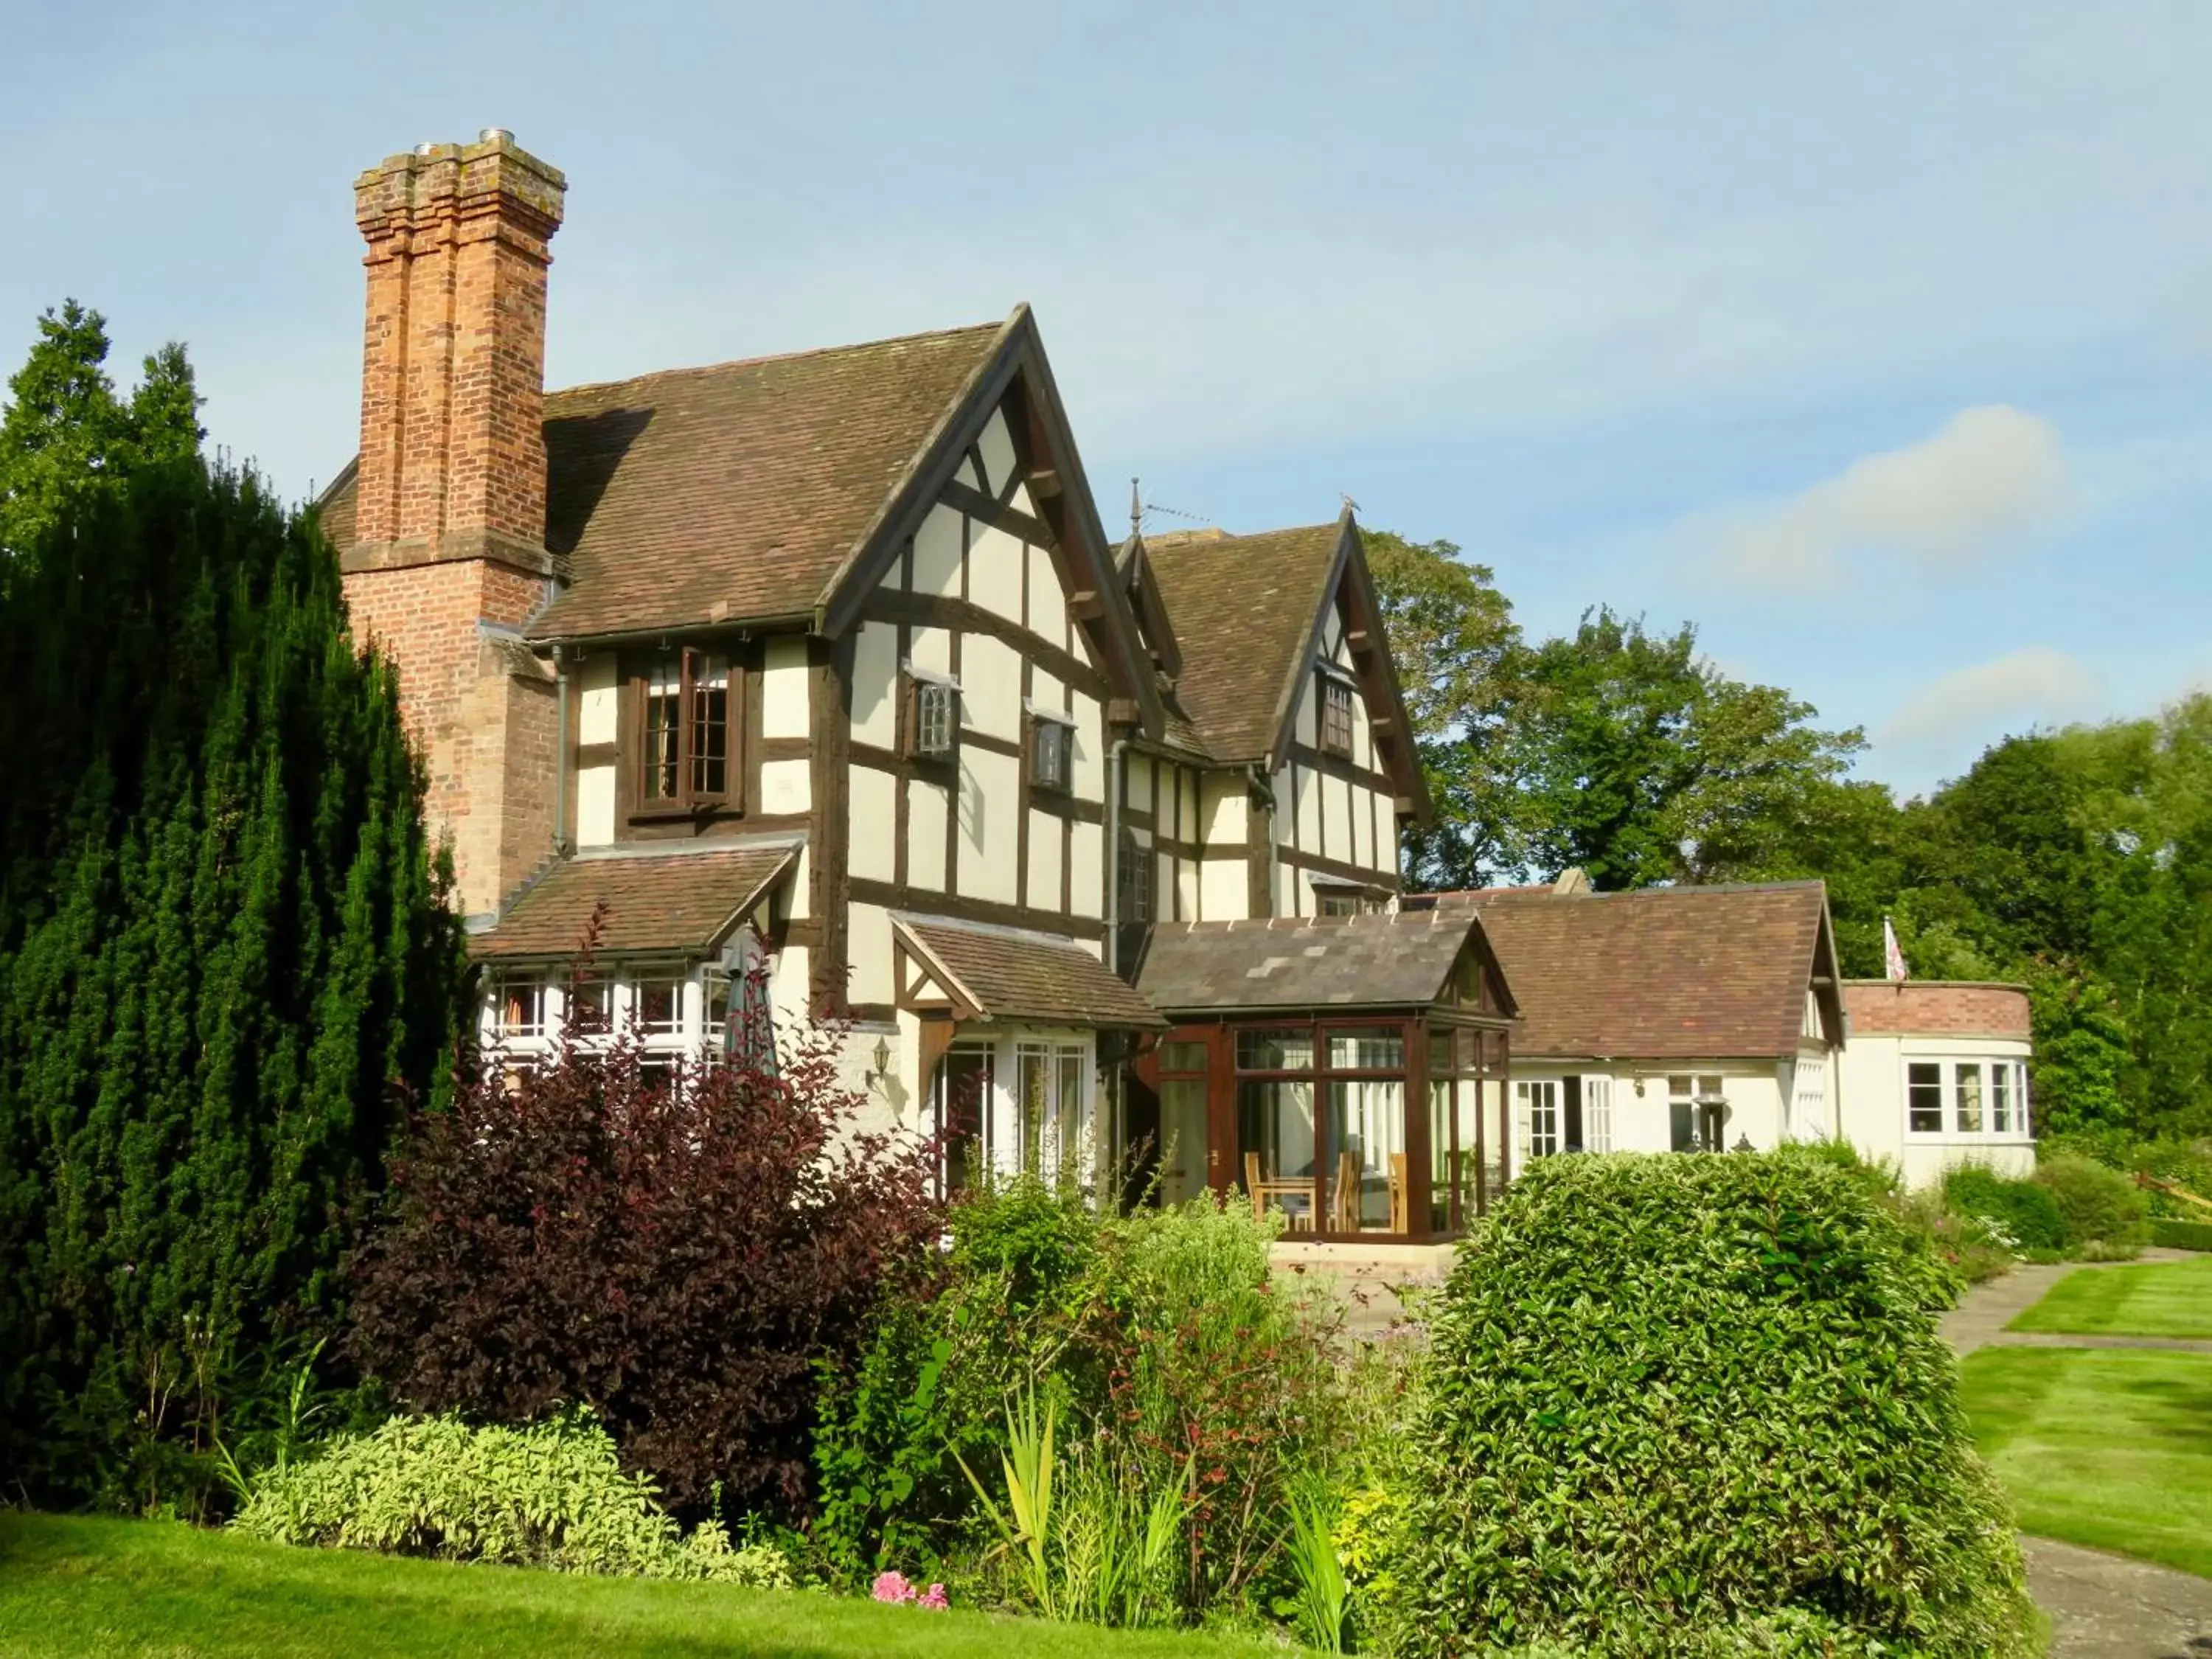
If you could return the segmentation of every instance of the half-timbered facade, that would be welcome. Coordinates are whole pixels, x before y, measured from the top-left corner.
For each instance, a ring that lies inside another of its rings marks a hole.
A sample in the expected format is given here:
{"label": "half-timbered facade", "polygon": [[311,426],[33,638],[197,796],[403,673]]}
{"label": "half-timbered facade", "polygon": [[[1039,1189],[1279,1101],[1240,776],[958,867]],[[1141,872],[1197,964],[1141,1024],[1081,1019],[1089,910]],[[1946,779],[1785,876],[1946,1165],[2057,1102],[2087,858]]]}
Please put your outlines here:
{"label": "half-timbered facade", "polygon": [[[1428,807],[1353,518],[1258,535],[1105,536],[1033,318],[544,392],[547,248],[565,207],[562,176],[495,132],[392,158],[356,183],[357,216],[370,248],[361,452],[322,501],[356,623],[396,664],[484,977],[485,1034],[520,1051],[550,1044],[576,1018],[634,1030],[656,1057],[767,1041],[795,1024],[833,1018],[848,1030],[847,1066],[889,1121],[945,1136],[948,1182],[992,1166],[1103,1169],[1113,1154],[1159,1159],[1158,1091],[1160,1033],[1232,1015],[1144,994],[1198,929],[1245,927],[1212,953],[1275,950],[1248,925],[1276,921],[1310,933],[1387,923],[1397,903],[1399,829]],[[1500,1076],[1510,994],[1465,918],[1436,977],[1370,1015],[1397,1028],[1397,1094],[1369,1076],[1358,1131],[1324,1114],[1308,1132],[1309,1229],[1425,1237],[1457,1226],[1477,1130],[1429,1116],[1430,1078]],[[1216,1113],[1208,1180],[1239,1185],[1241,1128]],[[1348,1152],[1357,1200],[1327,1195]],[[1317,983],[1309,1014],[1342,1000]],[[588,933],[593,971],[574,970]]]}

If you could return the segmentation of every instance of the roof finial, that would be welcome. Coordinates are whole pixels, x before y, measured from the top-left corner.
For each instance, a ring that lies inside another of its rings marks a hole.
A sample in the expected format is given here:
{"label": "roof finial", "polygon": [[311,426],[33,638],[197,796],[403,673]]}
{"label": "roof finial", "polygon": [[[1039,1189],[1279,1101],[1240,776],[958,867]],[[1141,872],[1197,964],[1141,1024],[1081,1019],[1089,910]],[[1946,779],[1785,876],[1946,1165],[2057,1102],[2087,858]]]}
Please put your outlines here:
{"label": "roof finial", "polygon": [[1133,536],[1139,534],[1142,513],[1141,498],[1139,477],[1133,476],[1131,482],[1130,515],[1131,532]]}
{"label": "roof finial", "polygon": [[1359,510],[1358,503],[1346,492],[1340,491],[1343,510],[1356,516]]}

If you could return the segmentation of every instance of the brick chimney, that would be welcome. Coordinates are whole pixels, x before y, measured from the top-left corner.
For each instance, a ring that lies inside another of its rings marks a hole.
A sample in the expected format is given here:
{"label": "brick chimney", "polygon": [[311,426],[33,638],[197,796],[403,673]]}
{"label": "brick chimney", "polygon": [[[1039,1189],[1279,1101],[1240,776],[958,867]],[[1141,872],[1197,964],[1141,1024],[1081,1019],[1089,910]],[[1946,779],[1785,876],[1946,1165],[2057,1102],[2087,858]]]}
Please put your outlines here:
{"label": "brick chimney", "polygon": [[495,128],[470,145],[427,144],[362,173],[355,182],[356,222],[368,246],[361,437],[354,544],[343,555],[344,587],[356,628],[373,638],[398,672],[404,715],[427,759],[432,832],[451,835],[462,910],[483,915],[551,856],[556,768],[552,678],[520,641],[520,629],[550,596],[556,563],[544,547],[547,476],[542,425],[549,241],[562,218],[564,178]]}

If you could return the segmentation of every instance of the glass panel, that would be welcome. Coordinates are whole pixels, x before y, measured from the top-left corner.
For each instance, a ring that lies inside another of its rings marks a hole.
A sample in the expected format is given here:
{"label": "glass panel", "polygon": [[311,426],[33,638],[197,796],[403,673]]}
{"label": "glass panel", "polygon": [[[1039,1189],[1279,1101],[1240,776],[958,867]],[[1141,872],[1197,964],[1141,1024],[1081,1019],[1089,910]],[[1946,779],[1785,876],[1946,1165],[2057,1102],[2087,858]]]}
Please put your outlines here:
{"label": "glass panel", "polygon": [[2012,1066],[2010,1062],[1997,1061],[1990,1066],[1990,1114],[1991,1132],[1997,1133],[2010,1133]]}
{"label": "glass panel", "polygon": [[1237,1067],[1241,1071],[1310,1070],[1314,1063],[1313,1034],[1309,1028],[1297,1027],[1269,1030],[1243,1030],[1237,1033]]}
{"label": "glass panel", "polygon": [[[1495,1159],[1497,1150],[1482,1127],[1483,1098],[1495,1092],[1490,1085],[1478,1079],[1460,1079],[1456,1091],[1457,1184],[1462,1226],[1477,1214],[1476,1171],[1487,1161]],[[1502,1182],[1495,1172],[1488,1179],[1488,1189],[1494,1192]]]}
{"label": "glass panel", "polygon": [[724,658],[702,656],[694,659],[692,761],[692,792],[695,795],[719,798],[725,793],[726,784],[729,686],[729,666]]}
{"label": "glass panel", "polygon": [[1454,1070],[1452,1034],[1449,1032],[1431,1032],[1428,1038],[1428,1068],[1432,1077],[1448,1074]]}
{"label": "glass panel", "polygon": [[1285,1211],[1292,1231],[1312,1231],[1316,1215],[1314,1088],[1308,1080],[1243,1081],[1238,1087],[1237,1183],[1269,1206]]}
{"label": "glass panel", "polygon": [[1332,1070],[1382,1070],[1402,1071],[1405,1063],[1403,1028],[1397,1025],[1331,1030],[1328,1034],[1328,1067]]}
{"label": "glass panel", "polygon": [[1407,1176],[1405,1152],[1405,1095],[1402,1078],[1331,1080],[1328,1097],[1335,1157],[1329,1192],[1331,1228],[1338,1231],[1407,1231]]}
{"label": "glass panel", "polygon": [[604,979],[571,980],[564,988],[563,1015],[566,1030],[586,1034],[607,1032],[612,1026],[612,983]]}
{"label": "glass panel", "polygon": [[672,659],[654,665],[646,679],[641,735],[641,796],[647,802],[673,801],[679,791],[678,762],[681,684],[679,665]]}
{"label": "glass panel", "polygon": [[1049,1051],[1041,1047],[1024,1044],[1018,1050],[1016,1145],[1011,1148],[1018,1168],[1030,1173],[1039,1173],[1039,1151],[1047,1115],[1051,1079]]}
{"label": "glass panel", "polygon": [[1611,1078],[1603,1076],[1591,1076],[1583,1079],[1583,1142],[1585,1150],[1597,1154],[1612,1151]]}
{"label": "glass panel", "polygon": [[[1456,1083],[1449,1077],[1433,1078],[1430,1084],[1431,1196],[1428,1225],[1432,1233],[1445,1233],[1450,1227],[1450,1197],[1458,1162],[1454,1154],[1452,1139],[1456,1120],[1455,1107],[1455,1091],[1474,1088],[1473,1083]],[[1431,1037],[1431,1048],[1438,1039]]]}
{"label": "glass panel", "polygon": [[1204,1073],[1207,1068],[1207,1045],[1200,1040],[1163,1042],[1158,1050],[1159,1068],[1164,1073]]}
{"label": "glass panel", "polygon": [[634,986],[634,1011],[639,1030],[646,1037],[681,1036],[682,1032],[682,981],[672,976],[639,980]]}
{"label": "glass panel", "polygon": [[1063,1048],[1057,1051],[1057,1074],[1054,1091],[1055,1157],[1062,1171],[1086,1180],[1090,1172],[1079,1168],[1082,1146],[1085,1055],[1080,1048]]}
{"label": "glass panel", "polygon": [[1199,1196],[1206,1188],[1207,1113],[1207,1085],[1203,1080],[1182,1079],[1163,1082],[1159,1091],[1161,1119],[1160,1198],[1164,1204],[1180,1204]]}
{"label": "glass panel", "polygon": [[732,980],[726,974],[711,970],[703,975],[704,1018],[704,1036],[711,1053],[726,1057],[734,1054],[737,1046],[736,1033],[732,1023]]}
{"label": "glass panel", "polygon": [[1693,1079],[1686,1076],[1670,1076],[1668,1081],[1669,1097],[1686,1098],[1693,1093]]}
{"label": "glass panel", "polygon": [[1981,1065],[1973,1061],[1956,1064],[1954,1076],[1954,1103],[1957,1131],[1961,1133],[1980,1133],[1983,1128],[1983,1076]]}
{"label": "glass panel", "polygon": [[1669,1111],[1670,1149],[1676,1152],[1686,1152],[1698,1149],[1694,1108],[1686,1095],[1673,1095],[1670,1090]]}
{"label": "glass panel", "polygon": [[1517,1130],[1522,1163],[1558,1153],[1562,1146],[1559,1105],[1559,1085],[1554,1079],[1516,1084]]}
{"label": "glass panel", "polygon": [[501,982],[498,1006],[498,1031],[502,1037],[538,1037],[545,1032],[545,982],[534,978],[512,978]]}
{"label": "glass panel", "polygon": [[985,1133],[991,1091],[992,1057],[990,1051],[955,1049],[947,1054],[940,1063],[934,1092],[938,1133],[941,1139],[944,1188],[947,1194],[962,1190],[978,1179],[988,1167],[991,1150]]}
{"label": "glass panel", "polygon": [[1915,1062],[1908,1066],[1908,1126],[1912,1133],[1941,1133],[1943,1125],[1942,1066],[1935,1062]]}
{"label": "glass panel", "polygon": [[923,756],[941,756],[950,752],[952,743],[952,690],[948,685],[924,681],[917,686],[916,710],[917,715],[916,750]]}

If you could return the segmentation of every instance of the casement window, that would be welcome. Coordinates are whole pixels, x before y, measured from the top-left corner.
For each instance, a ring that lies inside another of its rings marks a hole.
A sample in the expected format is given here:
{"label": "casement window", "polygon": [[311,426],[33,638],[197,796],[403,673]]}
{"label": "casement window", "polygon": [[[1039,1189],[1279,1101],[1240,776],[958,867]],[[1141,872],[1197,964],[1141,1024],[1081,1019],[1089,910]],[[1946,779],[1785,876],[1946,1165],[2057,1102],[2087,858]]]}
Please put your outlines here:
{"label": "casement window", "polygon": [[1515,1084],[1519,1150],[1523,1165],[1534,1159],[1558,1154],[1563,1147],[1559,1084],[1555,1080],[1521,1081]]}
{"label": "casement window", "polygon": [[1013,1149],[1019,1169],[1034,1175],[1080,1176],[1076,1165],[1080,1151],[1085,1100],[1085,1054],[1082,1047],[1024,1042],[1017,1044],[1017,1117]]}
{"label": "casement window", "polygon": [[1125,826],[1121,831],[1117,853],[1117,920],[1123,925],[1152,921],[1152,848],[1138,842],[1133,832]]}
{"label": "casement window", "polygon": [[1070,787],[1073,727],[1072,722],[1043,711],[1036,711],[1032,717],[1030,744],[1030,780],[1031,787],[1065,793]]}
{"label": "casement window", "polygon": [[584,1036],[611,1034],[614,1028],[613,981],[602,977],[571,978],[563,988],[562,1015],[564,1031]]}
{"label": "casement window", "polygon": [[1800,1136],[1818,1136],[1826,1133],[1827,1063],[1824,1059],[1801,1057],[1795,1063],[1793,1095],[1790,1112],[1792,1133]]}
{"label": "casement window", "polygon": [[630,1012],[639,1035],[650,1045],[656,1041],[684,1036],[684,980],[680,975],[642,975],[632,982]]}
{"label": "casement window", "polygon": [[548,1009],[548,987],[544,978],[516,975],[504,978],[499,983],[495,1017],[496,1034],[500,1039],[539,1039],[549,1034]]}
{"label": "casement window", "polygon": [[2014,1066],[2012,1062],[1996,1061],[1990,1066],[1990,1129],[1994,1133],[2004,1134],[2011,1132]]}
{"label": "casement window", "polygon": [[1613,1151],[1613,1119],[1610,1076],[1593,1075],[1582,1079],[1582,1094],[1584,1150],[1596,1154]]}
{"label": "casement window", "polygon": [[1942,1064],[1939,1062],[1911,1062],[1907,1066],[1907,1104],[1909,1129],[1915,1133],[1942,1133],[1944,1125]]}
{"label": "casement window", "polygon": [[1349,758],[1352,753],[1353,698],[1352,684],[1335,675],[1324,672],[1318,675],[1320,699],[1320,747],[1323,752]]}
{"label": "casement window", "polygon": [[639,679],[638,800],[645,808],[697,809],[731,803],[736,762],[732,746],[733,674],[727,658],[689,648],[653,663]]}
{"label": "casement window", "polygon": [[957,689],[947,682],[917,678],[913,684],[910,753],[916,757],[940,759],[952,755],[957,730]]}
{"label": "casement window", "polygon": [[1962,1134],[1980,1134],[1984,1129],[1984,1072],[1979,1063],[1966,1062],[1954,1065],[1954,1122],[1956,1131]]}

